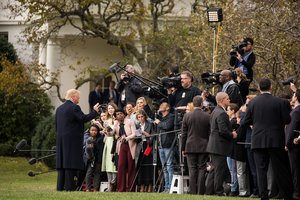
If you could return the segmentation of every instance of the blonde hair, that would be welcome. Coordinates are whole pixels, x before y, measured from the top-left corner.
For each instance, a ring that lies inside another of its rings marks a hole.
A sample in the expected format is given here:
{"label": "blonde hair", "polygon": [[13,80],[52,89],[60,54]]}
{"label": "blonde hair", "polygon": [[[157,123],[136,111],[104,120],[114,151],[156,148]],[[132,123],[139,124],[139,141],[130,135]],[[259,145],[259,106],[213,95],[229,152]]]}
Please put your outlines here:
{"label": "blonde hair", "polygon": [[79,95],[80,95],[80,91],[75,89],[70,89],[66,92],[65,99],[67,100],[71,100],[72,98],[73,97],[78,94]]}
{"label": "blonde hair", "polygon": [[250,100],[251,100],[257,96],[258,95],[247,95],[246,98]]}
{"label": "blonde hair", "polygon": [[136,100],[136,104],[134,108],[134,112],[136,112],[140,109],[137,107],[137,102],[140,100],[142,100],[144,104],[144,107],[147,103],[147,102],[145,98],[146,97],[140,97]]}
{"label": "blonde hair", "polygon": [[239,77],[243,80],[247,80],[247,78],[245,74],[243,72],[241,68],[236,68],[235,70],[237,77]]}

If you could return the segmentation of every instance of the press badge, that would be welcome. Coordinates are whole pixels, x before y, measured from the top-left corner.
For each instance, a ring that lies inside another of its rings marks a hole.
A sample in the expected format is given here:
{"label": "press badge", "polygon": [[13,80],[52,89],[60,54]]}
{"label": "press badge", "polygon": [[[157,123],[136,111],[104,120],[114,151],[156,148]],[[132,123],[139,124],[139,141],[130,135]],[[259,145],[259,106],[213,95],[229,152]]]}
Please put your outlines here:
{"label": "press badge", "polygon": [[182,93],[182,98],[185,98],[185,92]]}

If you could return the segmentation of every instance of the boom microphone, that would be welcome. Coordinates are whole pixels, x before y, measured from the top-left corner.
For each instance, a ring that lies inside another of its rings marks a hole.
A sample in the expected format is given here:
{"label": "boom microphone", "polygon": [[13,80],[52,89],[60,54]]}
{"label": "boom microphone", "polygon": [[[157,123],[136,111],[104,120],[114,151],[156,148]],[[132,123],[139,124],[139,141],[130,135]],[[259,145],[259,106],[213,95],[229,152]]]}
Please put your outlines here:
{"label": "boom microphone", "polygon": [[50,154],[39,158],[32,158],[27,162],[31,165],[32,165],[36,163],[36,162],[45,158],[51,157],[56,155],[56,153],[52,153],[54,154]]}
{"label": "boom microphone", "polygon": [[121,71],[120,67],[119,66],[120,62],[116,62],[118,63],[115,63],[109,67],[108,71],[112,73],[117,73]]}
{"label": "boom microphone", "polygon": [[28,176],[32,177],[43,174],[48,173],[55,171],[57,170],[48,170],[50,171],[40,172],[36,172],[30,171],[28,172]]}
{"label": "boom microphone", "polygon": [[17,152],[25,146],[27,145],[27,141],[24,139],[22,139],[16,146],[14,152],[15,154]]}

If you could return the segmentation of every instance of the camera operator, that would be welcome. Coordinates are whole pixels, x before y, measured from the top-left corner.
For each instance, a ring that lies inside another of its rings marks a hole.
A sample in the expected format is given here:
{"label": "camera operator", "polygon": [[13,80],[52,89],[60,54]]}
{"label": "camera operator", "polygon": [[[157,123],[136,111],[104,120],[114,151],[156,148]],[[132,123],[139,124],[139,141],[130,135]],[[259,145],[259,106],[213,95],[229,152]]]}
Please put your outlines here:
{"label": "camera operator", "polygon": [[201,95],[201,91],[196,87],[192,85],[193,78],[192,74],[188,71],[184,71],[180,73],[181,83],[181,87],[179,88],[169,88],[168,91],[169,97],[168,95],[169,101],[169,105],[170,103],[171,108],[182,106],[186,106],[189,102],[192,102],[194,96]]}
{"label": "camera operator", "polygon": [[243,72],[252,83],[253,77],[253,69],[252,69],[255,63],[256,59],[256,57],[253,51],[253,46],[254,42],[252,38],[248,37],[246,37],[241,44],[234,48],[230,53],[231,57],[230,58],[230,65],[233,66],[235,67],[233,68],[240,68],[244,71]]}
{"label": "camera operator", "polygon": [[128,102],[136,102],[137,98],[139,98],[143,93],[142,83],[134,76],[134,69],[132,65],[127,65],[126,69],[126,73],[121,74],[120,80],[117,85],[117,89],[120,94],[120,96],[119,107],[123,108],[126,104]]}

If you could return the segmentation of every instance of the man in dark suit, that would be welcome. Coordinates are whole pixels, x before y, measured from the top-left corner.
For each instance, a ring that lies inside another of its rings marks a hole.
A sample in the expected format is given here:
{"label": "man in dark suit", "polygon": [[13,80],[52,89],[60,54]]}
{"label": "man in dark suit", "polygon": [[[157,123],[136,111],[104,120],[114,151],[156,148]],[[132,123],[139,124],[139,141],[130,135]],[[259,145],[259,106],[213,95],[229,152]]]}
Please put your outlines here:
{"label": "man in dark suit", "polygon": [[287,125],[286,130],[286,145],[288,149],[289,158],[290,162],[294,186],[294,198],[296,198],[300,199],[300,148],[300,144],[296,141],[300,140],[300,133],[299,135],[300,127],[300,89],[297,89],[294,94],[292,98],[293,108],[294,108],[292,112],[290,114],[291,117],[291,121],[289,125]]}
{"label": "man in dark suit", "polygon": [[102,86],[101,83],[96,83],[96,85],[95,90],[91,91],[89,95],[89,103],[90,111],[92,111],[95,104],[96,105],[97,103],[101,104],[105,103],[103,102],[104,100],[104,96],[101,90],[102,90]]}
{"label": "man in dark suit", "polygon": [[56,167],[58,172],[57,183],[57,190],[60,191],[66,190],[67,191],[74,191],[76,187],[75,177],[77,176],[78,170],[84,170],[83,153],[83,145],[84,123],[96,117],[99,110],[99,104],[94,105],[93,110],[90,114],[86,115],[82,112],[80,106],[78,105],[80,97],[79,91],[74,89],[67,90],[66,99],[65,103],[58,107],[56,111]]}
{"label": "man in dark suit", "polygon": [[214,178],[214,192],[218,195],[223,197],[224,193],[223,183],[225,179],[226,171],[228,171],[226,157],[230,156],[232,151],[233,143],[233,139],[237,137],[237,133],[232,130],[231,124],[229,120],[229,117],[226,112],[226,109],[230,102],[228,94],[224,92],[219,92],[216,96],[216,100],[218,105],[216,107],[213,111],[210,118],[211,131],[207,147],[207,150],[210,154],[212,164],[214,168],[215,173]]}
{"label": "man in dark suit", "polygon": [[290,108],[288,104],[283,100],[271,95],[271,81],[268,79],[262,79],[259,84],[261,95],[253,99],[248,105],[247,111],[244,120],[241,125],[253,125],[252,140],[251,148],[252,148],[256,165],[258,180],[259,191],[262,199],[269,199],[267,185],[267,174],[269,162],[271,160],[271,165],[274,171],[275,179],[279,186],[284,191],[284,199],[292,199],[293,186],[287,153],[285,150],[285,138],[284,129],[285,125],[289,123],[291,119],[289,114]]}
{"label": "man in dark suit", "polygon": [[189,171],[189,180],[190,194],[205,194],[205,179],[206,163],[208,160],[208,154],[206,150],[209,137],[210,125],[210,115],[207,113],[201,110],[202,105],[203,101],[202,97],[198,95],[193,98],[194,111],[185,114],[182,124],[182,151],[183,155],[187,155],[187,159]]}
{"label": "man in dark suit", "polygon": [[109,103],[111,102],[116,104],[117,106],[118,104],[119,97],[118,92],[115,88],[116,83],[114,82],[116,81],[110,81],[109,86],[107,89],[105,89],[103,93],[104,99],[103,103]]}

